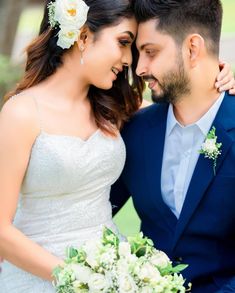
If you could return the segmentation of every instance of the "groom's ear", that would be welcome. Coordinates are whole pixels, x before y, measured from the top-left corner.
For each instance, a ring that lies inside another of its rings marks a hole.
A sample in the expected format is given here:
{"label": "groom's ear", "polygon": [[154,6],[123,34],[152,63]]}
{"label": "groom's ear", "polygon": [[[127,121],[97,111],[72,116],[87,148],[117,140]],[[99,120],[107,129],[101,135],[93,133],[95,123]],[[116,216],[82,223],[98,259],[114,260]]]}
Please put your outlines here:
{"label": "groom's ear", "polygon": [[205,56],[206,53],[205,42],[202,36],[198,34],[192,34],[188,36],[185,41],[186,50],[187,50],[188,61],[191,67],[195,67],[203,56]]}

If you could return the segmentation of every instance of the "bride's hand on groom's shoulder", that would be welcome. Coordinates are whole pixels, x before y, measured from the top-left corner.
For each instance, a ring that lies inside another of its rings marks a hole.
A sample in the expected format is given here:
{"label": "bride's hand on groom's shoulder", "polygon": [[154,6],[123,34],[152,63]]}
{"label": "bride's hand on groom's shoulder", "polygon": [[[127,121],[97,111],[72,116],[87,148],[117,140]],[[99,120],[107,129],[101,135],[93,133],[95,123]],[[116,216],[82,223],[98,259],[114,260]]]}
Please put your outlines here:
{"label": "bride's hand on groom's shoulder", "polygon": [[223,91],[230,91],[228,92],[232,95],[235,95],[235,83],[234,74],[230,65],[230,64],[221,61],[220,64],[220,70],[221,70],[217,77],[217,79],[215,85],[218,90],[218,91],[222,92]]}

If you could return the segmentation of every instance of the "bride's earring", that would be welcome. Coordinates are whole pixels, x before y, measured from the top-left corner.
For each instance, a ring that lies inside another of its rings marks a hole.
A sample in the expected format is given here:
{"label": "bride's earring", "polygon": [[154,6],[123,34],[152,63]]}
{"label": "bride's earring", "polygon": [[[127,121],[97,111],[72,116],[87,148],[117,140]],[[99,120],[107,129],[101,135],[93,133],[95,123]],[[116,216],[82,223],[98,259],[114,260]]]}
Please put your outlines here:
{"label": "bride's earring", "polygon": [[84,63],[83,55],[84,47],[83,45],[80,45],[79,48],[81,54],[80,63],[82,66]]}

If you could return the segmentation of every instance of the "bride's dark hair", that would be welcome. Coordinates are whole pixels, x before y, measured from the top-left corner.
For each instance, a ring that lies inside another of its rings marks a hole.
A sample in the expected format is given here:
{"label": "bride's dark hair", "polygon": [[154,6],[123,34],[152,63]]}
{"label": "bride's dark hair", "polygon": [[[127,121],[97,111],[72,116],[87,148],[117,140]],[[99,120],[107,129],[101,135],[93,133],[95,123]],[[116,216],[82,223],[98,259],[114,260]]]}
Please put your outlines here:
{"label": "bride's dark hair", "polygon": [[[134,42],[132,46],[133,61],[131,69],[132,73],[131,85],[124,71],[119,73],[117,80],[113,83],[113,87],[109,90],[103,90],[91,85],[88,95],[91,103],[97,124],[99,128],[111,134],[115,134],[113,126],[120,129],[123,124],[139,107],[142,101],[142,93],[144,86],[143,81],[135,75],[135,70],[137,65],[138,53]],[[57,46],[58,35],[58,29],[52,29],[49,24],[48,13],[48,4],[55,1],[46,0],[44,15],[41,25],[39,35],[27,48],[27,59],[25,73],[23,78],[14,91],[10,92],[5,96],[5,100],[16,94],[41,82],[54,73],[62,63],[63,55],[66,51]],[[88,17],[85,25],[99,38],[98,34],[104,27],[114,26],[120,22],[123,18],[129,18],[134,16],[133,4],[131,0],[84,0],[89,7]]]}

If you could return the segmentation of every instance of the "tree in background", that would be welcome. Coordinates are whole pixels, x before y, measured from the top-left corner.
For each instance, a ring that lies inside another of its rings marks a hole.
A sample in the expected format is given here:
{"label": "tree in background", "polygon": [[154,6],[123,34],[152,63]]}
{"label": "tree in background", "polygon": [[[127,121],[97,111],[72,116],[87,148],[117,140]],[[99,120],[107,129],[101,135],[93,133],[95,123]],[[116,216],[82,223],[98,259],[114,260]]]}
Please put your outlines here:
{"label": "tree in background", "polygon": [[44,0],[0,0],[0,62],[0,110],[1,108],[1,99],[6,92],[10,90],[14,86],[16,82],[20,77],[22,72],[22,68],[14,64],[12,64],[11,59],[13,47],[18,26],[20,17],[24,9],[31,5],[38,4],[43,4]]}
{"label": "tree in background", "polygon": [[0,35],[0,54],[7,55],[5,56],[10,56],[11,54],[14,41],[17,28],[20,16],[23,10],[28,3],[30,1],[26,0],[1,0],[0,3],[0,28],[1,26]]}

